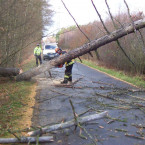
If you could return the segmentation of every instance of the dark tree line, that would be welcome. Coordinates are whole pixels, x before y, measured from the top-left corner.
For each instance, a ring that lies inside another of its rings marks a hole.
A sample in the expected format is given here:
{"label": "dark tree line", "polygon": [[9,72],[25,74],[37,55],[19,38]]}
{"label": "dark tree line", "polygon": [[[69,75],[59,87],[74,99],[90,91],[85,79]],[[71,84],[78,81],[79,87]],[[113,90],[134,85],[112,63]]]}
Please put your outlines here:
{"label": "dark tree line", "polygon": [[[50,6],[46,0],[0,0],[0,66],[5,67],[15,67],[26,59],[31,55],[33,51],[33,47],[35,47],[38,39],[38,42],[40,42],[43,34],[43,30],[45,29],[44,25],[50,25],[51,23],[51,19],[52,11],[50,10]],[[30,42],[35,42],[36,40],[36,43],[32,43]],[[27,45],[30,44],[32,45]]]}

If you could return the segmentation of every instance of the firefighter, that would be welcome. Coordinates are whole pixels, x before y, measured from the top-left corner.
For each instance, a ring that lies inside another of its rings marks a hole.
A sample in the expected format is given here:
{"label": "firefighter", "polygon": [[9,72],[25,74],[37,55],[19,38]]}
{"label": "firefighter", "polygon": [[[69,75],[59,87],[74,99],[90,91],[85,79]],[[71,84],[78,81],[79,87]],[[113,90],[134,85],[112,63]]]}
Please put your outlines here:
{"label": "firefighter", "polygon": [[[71,60],[66,62],[65,63],[65,71],[64,80],[60,83],[62,84],[66,84],[71,85],[72,83],[72,70],[74,62],[74,59]],[[60,55],[64,54],[63,53],[63,52],[60,48],[56,48],[55,51],[57,53]],[[59,68],[64,66],[62,65],[64,64],[62,64],[58,66]]]}
{"label": "firefighter", "polygon": [[42,63],[41,55],[42,51],[40,45],[38,43],[37,45],[34,49],[34,55],[36,59],[36,65],[38,68],[38,59],[39,61],[40,66]]}

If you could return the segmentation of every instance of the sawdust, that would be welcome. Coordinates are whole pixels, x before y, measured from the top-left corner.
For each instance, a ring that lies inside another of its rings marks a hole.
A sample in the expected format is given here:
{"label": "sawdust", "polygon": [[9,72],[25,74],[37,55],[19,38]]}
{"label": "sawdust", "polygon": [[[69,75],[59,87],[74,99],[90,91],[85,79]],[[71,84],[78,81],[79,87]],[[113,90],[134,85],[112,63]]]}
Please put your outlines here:
{"label": "sawdust", "polygon": [[57,85],[62,83],[60,82],[63,80],[53,80],[53,85]]}

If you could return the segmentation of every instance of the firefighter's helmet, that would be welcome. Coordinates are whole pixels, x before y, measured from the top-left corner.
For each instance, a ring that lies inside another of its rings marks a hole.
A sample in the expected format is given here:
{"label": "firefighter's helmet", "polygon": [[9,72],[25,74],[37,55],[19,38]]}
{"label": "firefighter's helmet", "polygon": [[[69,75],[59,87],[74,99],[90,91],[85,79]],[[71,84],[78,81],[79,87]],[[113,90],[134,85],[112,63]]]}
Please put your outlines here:
{"label": "firefighter's helmet", "polygon": [[63,53],[62,52],[62,49],[60,48],[55,48],[55,52],[59,54]]}

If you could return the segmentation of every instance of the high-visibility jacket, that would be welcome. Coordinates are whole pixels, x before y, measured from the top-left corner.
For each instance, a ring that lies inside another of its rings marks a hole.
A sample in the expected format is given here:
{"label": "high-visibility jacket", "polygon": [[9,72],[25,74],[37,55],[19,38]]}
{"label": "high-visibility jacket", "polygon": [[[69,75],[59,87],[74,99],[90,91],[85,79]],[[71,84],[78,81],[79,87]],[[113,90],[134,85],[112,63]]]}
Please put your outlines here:
{"label": "high-visibility jacket", "polygon": [[38,47],[35,47],[34,51],[34,55],[41,55],[42,50],[41,49],[41,48],[37,46]]}
{"label": "high-visibility jacket", "polygon": [[65,62],[65,65],[66,67],[70,65],[74,64],[74,59],[70,60],[72,61]]}

